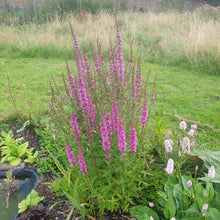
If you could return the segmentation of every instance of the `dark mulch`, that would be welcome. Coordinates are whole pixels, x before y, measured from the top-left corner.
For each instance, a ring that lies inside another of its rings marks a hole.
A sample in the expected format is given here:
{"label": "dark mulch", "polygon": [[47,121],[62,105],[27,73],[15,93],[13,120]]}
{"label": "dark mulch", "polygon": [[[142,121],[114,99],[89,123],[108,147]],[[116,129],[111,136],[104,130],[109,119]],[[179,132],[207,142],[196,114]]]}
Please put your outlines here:
{"label": "dark mulch", "polygon": [[[39,196],[44,196],[44,201],[43,199],[42,203],[44,207],[51,206],[55,203],[62,200],[65,200],[65,198],[57,197],[55,193],[51,192],[50,185],[43,183],[53,182],[56,177],[52,172],[48,173],[45,173],[40,175],[41,181],[39,186],[37,190],[36,191],[38,192]],[[38,151],[40,149],[39,138],[36,134],[33,127],[28,126],[24,131],[20,133],[16,133],[17,130],[21,128],[20,124],[15,123],[13,124],[9,124],[8,127],[13,131],[15,139],[16,138],[24,137],[23,138],[24,141],[29,143],[29,147],[33,147],[34,151]],[[68,215],[73,208],[69,203],[65,202],[62,202],[58,204],[51,210],[52,216],[50,219],[57,220],[61,220],[66,219]],[[134,220],[136,219],[128,214],[110,213],[109,215],[100,217],[88,217],[87,219],[93,219],[99,220],[97,219],[112,220],[123,220],[127,219]],[[79,220],[80,218],[75,214],[76,215],[73,214],[70,219],[73,220]],[[25,165],[29,168],[36,169],[32,166],[34,165],[27,164]]]}

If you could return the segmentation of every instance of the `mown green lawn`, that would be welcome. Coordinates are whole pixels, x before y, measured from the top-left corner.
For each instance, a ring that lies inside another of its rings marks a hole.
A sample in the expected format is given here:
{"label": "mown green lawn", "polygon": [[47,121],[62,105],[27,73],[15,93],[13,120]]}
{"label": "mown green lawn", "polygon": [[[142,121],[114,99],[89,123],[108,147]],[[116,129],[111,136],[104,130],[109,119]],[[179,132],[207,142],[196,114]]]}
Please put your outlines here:
{"label": "mown green lawn", "polygon": [[[216,76],[193,72],[178,68],[167,67],[146,63],[142,63],[142,71],[145,76],[150,69],[151,71],[150,83],[152,83],[154,75],[157,74],[156,93],[156,99],[155,108],[156,114],[161,115],[164,113],[168,114],[165,123],[169,123],[177,128],[180,121],[177,116],[190,120],[200,122],[198,129],[201,135],[199,137],[204,146],[210,149],[216,150],[220,150],[220,77]],[[23,116],[27,118],[31,114],[38,114],[43,112],[43,116],[48,111],[51,91],[49,84],[52,78],[55,78],[59,85],[62,81],[62,72],[66,73],[64,59],[53,59],[23,58],[16,59],[8,58],[0,58],[0,93],[1,97],[0,112],[0,121],[4,121],[16,114],[16,112],[11,101],[8,87],[7,74],[9,75],[12,90],[18,109]],[[73,65],[73,61],[70,61],[70,65]],[[194,122],[188,122],[189,125]]]}

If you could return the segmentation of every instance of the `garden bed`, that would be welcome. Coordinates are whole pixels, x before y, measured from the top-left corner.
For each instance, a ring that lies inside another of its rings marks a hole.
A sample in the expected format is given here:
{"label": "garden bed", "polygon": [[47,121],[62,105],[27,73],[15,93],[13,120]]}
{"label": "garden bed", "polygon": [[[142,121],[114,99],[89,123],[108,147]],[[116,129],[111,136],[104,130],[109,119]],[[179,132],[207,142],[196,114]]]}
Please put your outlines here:
{"label": "garden bed", "polygon": [[[55,203],[66,199],[63,197],[57,197],[55,193],[51,192],[51,188],[50,185],[44,183],[52,182],[56,179],[56,175],[51,172],[48,173],[42,173],[40,176],[40,182],[39,186],[36,191],[38,192],[39,196],[44,196],[44,200],[41,202],[45,208],[49,206],[50,207]],[[29,147],[33,147],[35,152],[40,150],[40,148],[39,138],[36,134],[33,127],[30,126],[25,129],[22,133],[17,133],[16,131],[21,128],[21,124],[15,123],[11,123],[8,125],[8,129],[13,131],[14,137],[15,139],[23,137],[23,140],[28,142],[29,143]],[[52,218],[53,219],[59,220],[66,219],[68,215],[73,208],[69,203],[65,202],[60,202],[62,203],[59,203],[51,210]],[[108,213],[110,214],[102,218],[103,220],[103,218],[107,220],[114,219],[120,220],[127,219],[133,220],[137,219],[133,217],[128,214],[129,213],[124,214],[120,213]],[[25,166],[36,170],[36,167],[32,164],[26,164]],[[77,215],[73,214],[71,219],[79,219]],[[39,155],[39,157],[43,156],[47,156],[45,155]],[[98,219],[101,217],[98,217],[94,219]]]}

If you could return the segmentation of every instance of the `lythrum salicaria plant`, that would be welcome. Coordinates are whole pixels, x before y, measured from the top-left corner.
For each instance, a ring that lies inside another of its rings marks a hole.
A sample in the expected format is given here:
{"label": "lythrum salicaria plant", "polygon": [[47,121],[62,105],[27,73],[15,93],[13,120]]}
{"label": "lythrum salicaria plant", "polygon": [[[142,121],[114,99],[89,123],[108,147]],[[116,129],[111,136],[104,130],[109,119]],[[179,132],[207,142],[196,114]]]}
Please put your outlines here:
{"label": "lythrum salicaria plant", "polygon": [[91,215],[103,214],[107,211],[128,211],[129,207],[136,204],[141,201],[148,204],[148,187],[153,185],[148,181],[148,176],[154,175],[151,166],[154,160],[147,150],[148,146],[148,141],[146,129],[149,119],[150,112],[155,100],[155,83],[156,77],[148,84],[149,73],[145,76],[142,75],[140,59],[136,62],[132,55],[132,48],[128,64],[125,64],[121,37],[119,27],[116,28],[116,42],[110,42],[109,53],[109,59],[102,60],[101,47],[98,41],[96,49],[91,45],[92,57],[90,61],[81,48],[70,24],[74,48],[74,54],[76,66],[76,71],[72,73],[68,63],[66,63],[67,71],[67,78],[63,73],[63,86],[57,85],[54,79],[51,85],[52,95],[51,108],[52,112],[51,116],[52,120],[51,125],[54,139],[60,144],[57,154],[51,153],[52,156],[58,168],[55,172],[59,178],[52,184],[52,190],[56,191],[59,195],[65,195],[76,210],[83,216],[90,214]]}

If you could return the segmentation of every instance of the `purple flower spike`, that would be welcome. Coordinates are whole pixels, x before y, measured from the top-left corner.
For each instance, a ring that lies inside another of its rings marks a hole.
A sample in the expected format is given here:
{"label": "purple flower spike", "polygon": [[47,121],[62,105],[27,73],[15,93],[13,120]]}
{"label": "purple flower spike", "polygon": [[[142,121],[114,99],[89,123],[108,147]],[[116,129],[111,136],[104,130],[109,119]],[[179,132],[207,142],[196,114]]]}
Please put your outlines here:
{"label": "purple flower spike", "polygon": [[102,140],[104,151],[106,152],[107,158],[110,158],[110,152],[111,146],[110,141],[109,134],[107,126],[107,123],[104,121],[100,123],[100,128]]}
{"label": "purple flower spike", "polygon": [[137,149],[136,144],[137,146],[136,140],[137,142],[137,136],[135,128],[131,128],[130,135],[130,151],[132,152],[136,152]]}
{"label": "purple flower spike", "polygon": [[209,167],[208,176],[213,179],[215,176],[215,167],[213,166],[212,165],[210,169]]}
{"label": "purple flower spike", "polygon": [[121,83],[123,81],[124,73],[124,66],[123,68],[124,64],[123,52],[122,45],[122,37],[121,37],[119,28],[117,28],[116,39],[117,37],[117,51],[118,55],[117,53],[118,67],[118,77]]}
{"label": "purple flower spike", "polygon": [[72,130],[74,133],[75,138],[78,144],[80,141],[80,132],[79,127],[77,121],[77,117],[76,117],[74,112],[72,112],[71,115],[71,122]]}
{"label": "purple flower spike", "polygon": [[180,129],[186,130],[186,126],[187,128],[186,123],[185,121],[181,121],[180,124]]}
{"label": "purple flower spike", "polygon": [[65,149],[66,149],[67,154],[70,164],[75,165],[73,166],[77,166],[75,156],[74,157],[74,152],[71,150],[70,145],[67,144]]}
{"label": "purple flower spike", "polygon": [[173,172],[174,166],[174,162],[171,158],[170,160],[169,158],[167,166],[165,169],[165,170],[168,174],[172,174]]}
{"label": "purple flower spike", "polygon": [[78,160],[80,167],[80,171],[81,169],[83,175],[84,177],[87,172],[87,169],[83,154],[82,153],[80,150],[78,156]]}
{"label": "purple flower spike", "polygon": [[143,128],[147,123],[148,112],[147,103],[145,103],[143,107],[142,112],[141,122],[140,122]]}
{"label": "purple flower spike", "polygon": [[125,154],[126,146],[126,142],[125,135],[124,126],[122,124],[122,120],[121,123],[119,126],[117,133],[118,139],[118,143],[119,149],[121,152],[123,157]]}

